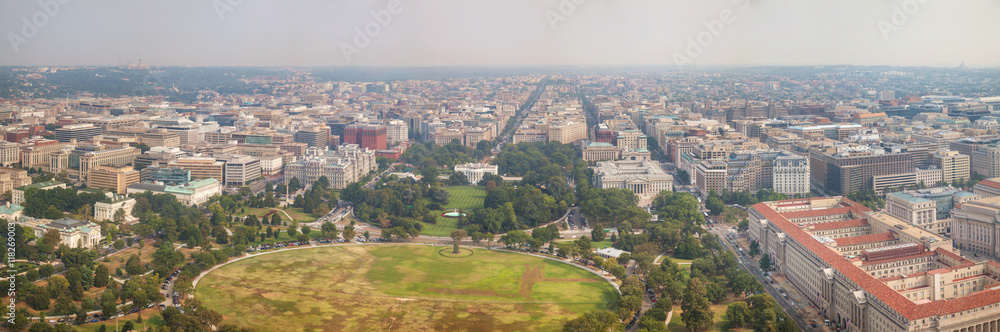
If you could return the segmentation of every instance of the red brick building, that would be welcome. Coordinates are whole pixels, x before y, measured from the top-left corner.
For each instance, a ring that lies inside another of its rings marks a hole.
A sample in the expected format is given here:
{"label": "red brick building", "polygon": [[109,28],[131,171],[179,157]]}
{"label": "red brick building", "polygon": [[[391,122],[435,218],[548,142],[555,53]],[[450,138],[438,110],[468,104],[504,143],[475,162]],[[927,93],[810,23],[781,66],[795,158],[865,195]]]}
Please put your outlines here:
{"label": "red brick building", "polygon": [[385,126],[381,125],[350,125],[344,128],[343,141],[344,144],[357,144],[361,147],[373,150],[387,150],[387,130]]}

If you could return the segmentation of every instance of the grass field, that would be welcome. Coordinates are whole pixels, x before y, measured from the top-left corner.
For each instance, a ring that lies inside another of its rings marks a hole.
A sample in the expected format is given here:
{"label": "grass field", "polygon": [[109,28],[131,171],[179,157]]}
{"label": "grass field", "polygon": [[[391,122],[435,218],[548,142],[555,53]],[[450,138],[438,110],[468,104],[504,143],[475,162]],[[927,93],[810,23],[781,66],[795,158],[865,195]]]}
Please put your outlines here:
{"label": "grass field", "polygon": [[450,212],[454,209],[467,210],[482,209],[485,198],[485,192],[484,187],[474,186],[456,186],[443,188],[450,192],[449,203],[441,207],[445,210],[433,210],[431,212],[438,216],[436,224],[421,223],[424,225],[420,235],[429,236],[438,236],[445,237],[449,236],[451,232],[457,229],[457,219],[448,218],[440,216],[442,212]]}
{"label": "grass field", "polygon": [[449,204],[442,206],[446,209],[482,209],[486,195],[484,187],[478,186],[453,186],[443,188],[450,193]]}
{"label": "grass field", "polygon": [[[302,212],[301,208],[289,207],[282,209],[289,215],[282,214],[281,217],[282,221],[289,222],[292,220],[288,220],[288,215],[300,223],[306,223],[315,221],[317,219],[309,214]],[[240,213],[238,210],[235,216],[246,216],[254,214],[260,217],[267,215],[273,210],[282,210],[281,208],[252,208],[244,207],[246,213]],[[279,211],[274,213],[280,213]]]}
{"label": "grass field", "polygon": [[342,246],[288,251],[237,261],[210,273],[199,283],[195,293],[198,298],[224,316],[224,322],[253,327],[258,330],[399,331],[426,330],[473,331],[560,331],[562,323],[587,311],[612,307],[619,297],[610,284],[595,275],[572,266],[535,257],[477,249],[472,256],[458,258],[442,256],[439,251],[449,252],[451,247],[411,246]]}

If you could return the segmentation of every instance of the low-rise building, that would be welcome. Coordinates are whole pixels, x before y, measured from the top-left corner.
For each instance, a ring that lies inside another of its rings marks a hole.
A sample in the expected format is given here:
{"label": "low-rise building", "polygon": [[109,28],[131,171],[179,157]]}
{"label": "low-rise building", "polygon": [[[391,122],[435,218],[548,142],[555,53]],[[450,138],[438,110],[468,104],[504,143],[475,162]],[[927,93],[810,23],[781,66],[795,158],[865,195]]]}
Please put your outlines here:
{"label": "low-rise building", "polygon": [[122,210],[124,214],[124,221],[129,223],[137,221],[139,219],[131,215],[134,205],[135,207],[136,199],[121,195],[114,195],[116,196],[95,203],[93,208],[94,214],[94,219],[100,221],[115,221],[114,216],[120,210]]}
{"label": "low-rise building", "polygon": [[60,236],[60,244],[72,248],[82,247],[83,248],[95,248],[103,237],[101,234],[101,226],[94,223],[68,218],[63,218],[46,223],[40,224],[33,228],[36,237],[41,238],[50,230],[55,230],[59,232]]}
{"label": "low-rise building", "polygon": [[481,163],[468,163],[454,166],[454,171],[463,173],[471,184],[478,184],[486,173],[497,175],[498,173],[498,165],[493,165]]}
{"label": "low-rise building", "polygon": [[137,183],[130,185],[127,189],[127,194],[141,193],[149,191],[158,194],[164,193],[173,195],[182,203],[186,205],[195,205],[204,203],[211,197],[222,193],[222,187],[219,181],[213,178],[207,179],[202,179],[194,180],[183,186],[170,186],[152,183]]}
{"label": "low-rise building", "polygon": [[600,188],[623,188],[628,189],[636,193],[641,199],[653,197],[661,191],[673,191],[673,177],[665,172],[657,162],[642,158],[633,158],[637,160],[610,161],[600,162],[594,168],[594,186]]}

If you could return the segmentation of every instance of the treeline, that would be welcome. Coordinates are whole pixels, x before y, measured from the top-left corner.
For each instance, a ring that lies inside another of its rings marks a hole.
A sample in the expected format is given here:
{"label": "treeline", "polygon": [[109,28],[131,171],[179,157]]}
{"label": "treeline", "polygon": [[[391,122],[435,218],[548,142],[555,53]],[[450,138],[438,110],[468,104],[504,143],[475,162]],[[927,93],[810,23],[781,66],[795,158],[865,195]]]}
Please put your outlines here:
{"label": "treeline", "polygon": [[467,163],[482,159],[489,151],[488,144],[482,144],[486,147],[486,151],[476,149],[472,149],[463,145],[457,139],[445,145],[438,145],[433,142],[427,142],[423,144],[413,144],[401,155],[400,161],[414,165],[420,166],[431,160],[435,165],[446,166],[453,166],[457,164]]}
{"label": "treeline", "polygon": [[47,190],[42,190],[32,187],[25,190],[24,214],[34,218],[58,219],[63,217],[63,211],[76,211],[82,207],[87,206],[92,207],[95,203],[108,198],[104,194],[88,192],[78,192],[78,190],[72,187],[62,188],[55,188]]}
{"label": "treeline", "polygon": [[493,161],[498,166],[499,173],[511,176],[529,176],[529,172],[534,171],[539,172],[543,167],[551,165],[563,168],[567,173],[571,173],[576,161],[580,157],[571,144],[564,144],[554,141],[547,143],[541,142],[512,144],[506,145]]}
{"label": "treeline", "polygon": [[383,229],[399,227],[407,231],[411,229],[422,230],[423,225],[419,221],[432,224],[436,223],[437,216],[430,211],[439,209],[441,204],[447,204],[449,194],[446,190],[436,187],[427,188],[425,184],[416,181],[411,178],[399,178],[393,175],[374,189],[363,188],[360,183],[350,183],[341,193],[342,199],[354,204],[354,216],[361,221],[380,225]]}

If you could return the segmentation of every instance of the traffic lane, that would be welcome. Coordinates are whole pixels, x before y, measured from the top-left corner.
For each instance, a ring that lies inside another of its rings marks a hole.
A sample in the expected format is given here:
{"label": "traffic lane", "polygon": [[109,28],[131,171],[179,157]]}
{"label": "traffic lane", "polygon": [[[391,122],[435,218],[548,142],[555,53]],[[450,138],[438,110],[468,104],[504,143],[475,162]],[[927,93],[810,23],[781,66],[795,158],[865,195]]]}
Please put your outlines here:
{"label": "traffic lane", "polygon": [[[805,322],[788,300],[781,295],[774,286],[766,282],[765,277],[757,265],[752,267],[746,265],[750,262],[756,262],[751,258],[746,256],[743,252],[731,249],[736,245],[731,240],[720,234],[720,238],[725,239],[724,243],[726,244],[724,247],[733,252],[739,257],[739,265],[756,277],[766,290],[783,309],[787,315],[793,319],[799,327],[805,331],[815,330]],[[721,233],[719,229],[716,233]]]}

